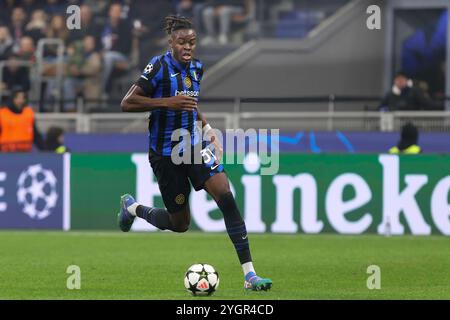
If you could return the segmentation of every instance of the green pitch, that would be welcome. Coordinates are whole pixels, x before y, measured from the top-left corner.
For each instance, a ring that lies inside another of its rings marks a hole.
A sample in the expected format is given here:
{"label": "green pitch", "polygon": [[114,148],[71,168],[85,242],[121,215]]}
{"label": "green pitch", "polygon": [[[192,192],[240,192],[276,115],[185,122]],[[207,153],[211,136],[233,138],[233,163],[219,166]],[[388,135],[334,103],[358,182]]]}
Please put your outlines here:
{"label": "green pitch", "polygon": [[[442,299],[450,299],[450,237],[404,237],[313,235],[250,235],[250,242],[257,272],[274,280],[274,286],[270,292],[244,292],[242,271],[231,243],[226,234],[196,233],[175,234],[166,232],[123,234],[119,232],[4,232],[0,233],[0,299],[205,299],[192,297],[184,291],[183,280],[184,272],[192,263],[203,262],[213,265],[220,274],[220,286],[214,296],[206,299]],[[69,290],[65,287],[68,275],[65,271],[69,265],[78,265],[81,269],[81,290]],[[371,265],[378,265],[381,269],[381,290],[367,290],[367,268]]]}

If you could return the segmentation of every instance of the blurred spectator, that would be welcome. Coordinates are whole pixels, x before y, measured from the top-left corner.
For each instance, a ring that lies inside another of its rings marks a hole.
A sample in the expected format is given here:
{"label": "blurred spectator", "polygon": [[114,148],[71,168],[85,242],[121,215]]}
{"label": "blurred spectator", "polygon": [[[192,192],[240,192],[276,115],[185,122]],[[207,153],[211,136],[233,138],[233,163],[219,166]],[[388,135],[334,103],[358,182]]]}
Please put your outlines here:
{"label": "blurred spectator", "polygon": [[104,94],[108,95],[111,75],[114,69],[127,70],[129,66],[129,56],[132,45],[132,29],[128,20],[121,19],[121,11],[122,7],[119,3],[115,3],[110,6],[109,13],[109,18],[102,31],[103,59],[104,64],[102,78],[102,89]]}
{"label": "blurred spectator", "polygon": [[69,43],[76,41],[81,40],[87,35],[91,35],[95,37],[97,43],[97,37],[100,32],[99,27],[95,21],[94,22],[92,11],[88,5],[84,4],[80,6],[80,17],[81,29],[77,30],[71,30],[69,39]]}
{"label": "blurred spectator", "polygon": [[47,32],[47,37],[50,38],[57,38],[63,40],[64,44],[68,44],[67,43],[69,36],[69,30],[66,25],[66,22],[64,16],[60,15],[54,15],[51,20],[50,22],[50,26]]}
{"label": "blurred spectator", "polygon": [[67,5],[65,2],[66,1],[54,0],[47,0],[45,5],[44,6],[44,11],[50,16],[65,14]]}
{"label": "blurred spectator", "polygon": [[[96,50],[95,37],[88,35],[84,37],[82,42],[75,42],[71,47],[68,60],[65,90],[66,99],[75,99],[77,95],[83,95],[85,99],[92,100],[98,100],[101,96],[101,84],[100,79],[102,63],[100,54]],[[85,106],[89,109],[93,104],[88,101]]]}
{"label": "blurred spectator", "polygon": [[401,138],[397,145],[393,147],[389,150],[389,153],[394,154],[418,154],[422,152],[421,148],[418,145],[418,129],[411,123],[407,123],[402,127],[401,134]]}
{"label": "blurred spectator", "polygon": [[12,12],[15,6],[16,6],[15,2],[17,2],[14,0],[0,0],[0,4],[1,8],[0,13],[0,23],[1,25],[5,25],[8,24],[12,15]]}
{"label": "blurred spectator", "polygon": [[35,61],[35,47],[34,42],[32,38],[27,36],[25,36],[20,39],[19,46],[19,48],[17,52],[17,56],[20,60],[24,61],[33,62]]}
{"label": "blurred spectator", "polygon": [[66,7],[71,5],[75,5],[79,6],[85,1],[83,0],[66,0],[65,3]]}
{"label": "blurred spectator", "polygon": [[0,109],[0,151],[5,152],[28,152],[32,151],[33,142],[41,151],[44,147],[44,143],[42,137],[37,128],[35,122],[35,117],[33,109],[27,104],[26,92],[22,90],[16,90],[11,95],[11,100],[8,106]]}
{"label": "blurred spectator", "polygon": [[26,18],[26,14],[23,8],[21,7],[15,7],[12,12],[10,26],[10,32],[12,36],[14,43],[14,52],[17,52],[19,50],[19,46],[20,40],[25,34]]}
{"label": "blurred spectator", "polygon": [[414,85],[413,81],[403,72],[398,72],[395,77],[393,86],[390,92],[388,92],[382,101],[379,108],[382,111],[395,111],[416,110],[420,110],[424,109],[431,110],[441,109],[441,106],[430,99],[419,86]]}
{"label": "blurred spectator", "polygon": [[[146,36],[146,40],[150,40],[150,42],[157,38],[164,38],[165,42],[167,42],[166,36],[164,31],[161,27],[164,23],[164,17],[173,12],[175,8],[173,6],[168,0],[153,0],[151,5],[149,6],[148,0],[133,0],[130,8],[129,17],[132,21],[135,29],[139,29],[139,23],[147,29]],[[156,7],[159,10],[152,10]],[[146,53],[146,59],[148,58],[148,54]]]}
{"label": "blurred spectator", "polygon": [[[44,52],[45,62],[43,68],[43,75],[52,77],[57,75],[57,60],[58,54],[64,54],[63,48],[62,48],[56,44],[46,44],[44,48]],[[58,39],[62,41],[62,45],[66,46],[67,44],[70,33],[66,26],[65,20],[62,15],[54,15],[51,20],[49,27],[46,34],[46,38]]]}
{"label": "blurred spectator", "polygon": [[31,17],[31,21],[27,24],[26,29],[27,34],[32,38],[33,38],[35,44],[37,44],[39,40],[40,39],[45,37],[46,35],[47,23],[47,18],[45,12],[42,10],[36,10],[32,12]]}
{"label": "blurred spectator", "polygon": [[178,14],[185,17],[192,18],[193,16],[193,11],[194,1],[192,0],[180,0],[178,1],[174,1],[175,6],[177,14]]}
{"label": "blurred spectator", "polygon": [[0,26],[0,61],[5,60],[12,54],[13,45],[14,43],[9,31],[9,29],[5,26]]}
{"label": "blurred spectator", "polygon": [[445,99],[446,93],[446,77],[447,63],[444,58],[439,67],[436,73],[435,78],[435,83],[436,83],[435,87],[435,91],[432,96],[436,99]]}
{"label": "blurred spectator", "polygon": [[229,38],[231,31],[231,23],[242,23],[249,22],[253,17],[255,4],[254,0],[247,0],[243,1],[233,0],[211,0],[209,5],[203,10],[203,21],[207,36],[201,41],[202,45],[207,45],[215,42],[216,33],[215,28],[216,18],[218,19],[219,25],[218,40],[221,45],[225,44],[229,42]]}
{"label": "blurred spectator", "polygon": [[2,77],[3,81],[0,85],[0,89],[9,91],[20,88],[26,92],[28,92],[30,88],[29,67],[19,65],[20,60],[16,55],[12,55],[8,58],[6,67],[3,69],[3,73]]}
{"label": "blurred spectator", "polygon": [[[110,0],[85,0],[82,4],[89,6],[91,9],[92,13],[94,17],[94,22],[102,25],[106,22],[106,18],[110,4]],[[148,4],[148,0],[146,1]]]}
{"label": "blurred spectator", "polygon": [[50,127],[47,132],[46,134],[46,138],[45,149],[47,151],[58,153],[58,154],[62,154],[70,151],[64,144],[64,131],[62,128],[58,127]]}
{"label": "blurred spectator", "polygon": [[[164,25],[164,17],[175,11],[174,7],[171,1],[165,0],[152,0],[151,5],[150,6],[148,0],[133,0],[130,7],[129,18],[133,23],[133,33],[136,39],[143,39],[137,42],[137,50],[140,54],[135,61],[139,68],[144,67],[148,62],[148,57],[154,55],[160,54],[161,50],[165,50],[167,46],[167,40],[165,32],[161,26]],[[158,10],[153,10],[153,8],[158,8]]]}
{"label": "blurred spectator", "polygon": [[[61,50],[61,47],[55,44],[49,44],[45,46],[44,53],[45,61],[42,70],[44,76],[49,77],[58,77],[58,67],[57,60],[58,54],[64,54],[63,50],[58,52],[58,49]],[[51,19],[49,27],[47,31],[46,38],[52,38],[62,40],[64,46],[67,44],[70,33],[66,26],[65,18],[61,15],[54,15]],[[54,98],[59,97],[59,92],[58,88],[65,84],[58,82],[58,78],[50,78],[47,82],[47,86],[45,90],[45,95],[46,101],[50,101]]]}
{"label": "blurred spectator", "polygon": [[40,1],[42,4],[42,0],[34,1],[36,0],[22,0],[21,2],[21,6],[24,10],[27,16],[27,17],[31,17],[33,12],[39,9],[41,9],[39,3]]}
{"label": "blurred spectator", "polygon": [[184,16],[192,20],[197,30],[201,30],[202,22],[202,14],[203,10],[207,4],[207,0],[180,0],[176,6],[176,11],[180,16]]}

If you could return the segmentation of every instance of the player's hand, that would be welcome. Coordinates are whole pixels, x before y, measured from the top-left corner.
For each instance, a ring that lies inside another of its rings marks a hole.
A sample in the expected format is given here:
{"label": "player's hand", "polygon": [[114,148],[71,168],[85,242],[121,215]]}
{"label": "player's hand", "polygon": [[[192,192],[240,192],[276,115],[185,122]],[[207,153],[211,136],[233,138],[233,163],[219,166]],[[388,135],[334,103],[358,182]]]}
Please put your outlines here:
{"label": "player's hand", "polygon": [[175,96],[168,98],[167,104],[169,108],[186,111],[193,111],[197,109],[197,101],[195,98],[183,95],[177,95],[179,96]]}
{"label": "player's hand", "polygon": [[220,140],[217,136],[214,131],[216,129],[212,129],[208,131],[208,138],[211,143],[212,143],[216,158],[217,158],[218,164],[222,161],[223,152],[223,148]]}

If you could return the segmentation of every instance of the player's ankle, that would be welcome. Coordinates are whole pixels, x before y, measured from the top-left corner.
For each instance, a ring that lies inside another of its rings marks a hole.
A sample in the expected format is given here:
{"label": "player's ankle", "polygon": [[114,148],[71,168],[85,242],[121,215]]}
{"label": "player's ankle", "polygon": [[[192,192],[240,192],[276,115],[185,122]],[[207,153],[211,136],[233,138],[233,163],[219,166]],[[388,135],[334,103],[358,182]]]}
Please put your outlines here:
{"label": "player's ankle", "polygon": [[136,210],[139,205],[136,201],[135,203],[134,203],[128,207],[127,206],[127,210],[131,215],[136,216],[137,216]]}
{"label": "player's ankle", "polygon": [[252,278],[257,277],[256,273],[252,271],[250,272],[249,272],[245,275],[245,279],[248,283]]}

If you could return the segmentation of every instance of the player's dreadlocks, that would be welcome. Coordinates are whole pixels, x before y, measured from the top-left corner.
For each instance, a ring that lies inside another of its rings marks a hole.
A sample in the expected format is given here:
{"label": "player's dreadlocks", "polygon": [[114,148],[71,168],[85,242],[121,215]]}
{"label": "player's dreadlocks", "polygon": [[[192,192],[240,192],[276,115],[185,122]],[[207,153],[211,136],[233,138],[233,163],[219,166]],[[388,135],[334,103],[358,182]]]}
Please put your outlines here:
{"label": "player's dreadlocks", "polygon": [[187,18],[179,16],[174,15],[170,15],[165,18],[165,30],[168,35],[170,35],[174,32],[181,29],[192,29],[193,27],[193,23]]}

